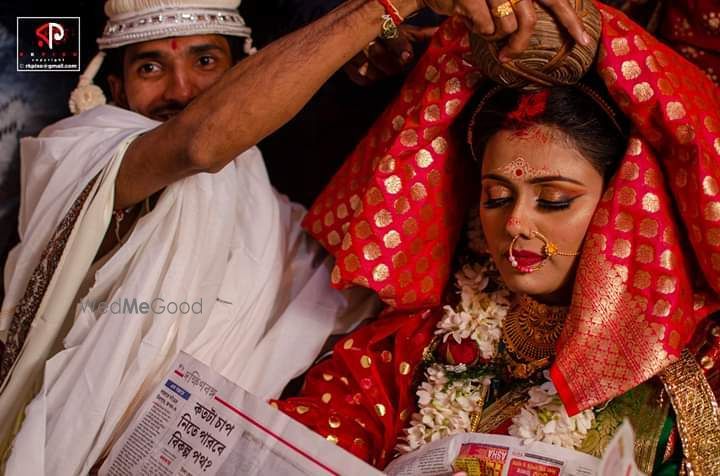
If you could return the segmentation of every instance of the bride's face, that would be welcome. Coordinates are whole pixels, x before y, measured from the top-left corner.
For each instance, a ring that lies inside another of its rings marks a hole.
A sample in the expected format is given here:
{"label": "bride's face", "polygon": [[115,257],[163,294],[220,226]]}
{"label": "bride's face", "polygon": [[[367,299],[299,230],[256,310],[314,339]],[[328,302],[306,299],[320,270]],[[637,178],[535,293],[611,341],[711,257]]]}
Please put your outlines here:
{"label": "bride's face", "polygon": [[[492,136],[485,148],[482,165],[482,184],[480,216],[489,251],[506,285],[513,291],[526,294],[548,303],[567,304],[569,300],[577,257],[556,255],[546,260],[539,269],[532,271],[542,260],[544,242],[532,234],[537,231],[562,252],[574,253],[580,250],[588,227],[603,192],[603,178],[591,164],[559,131],[543,126],[537,126],[520,134],[503,130]],[[513,266],[509,258],[510,243],[518,236],[512,250],[518,266]]]}

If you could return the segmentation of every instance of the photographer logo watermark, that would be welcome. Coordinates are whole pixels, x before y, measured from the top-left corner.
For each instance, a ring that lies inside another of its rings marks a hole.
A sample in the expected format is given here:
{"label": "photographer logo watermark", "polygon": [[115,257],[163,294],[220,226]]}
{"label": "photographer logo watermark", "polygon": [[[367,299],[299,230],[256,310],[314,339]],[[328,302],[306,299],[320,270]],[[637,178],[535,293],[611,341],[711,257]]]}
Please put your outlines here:
{"label": "photographer logo watermark", "polygon": [[17,71],[80,71],[80,17],[17,17]]}
{"label": "photographer logo watermark", "polygon": [[83,300],[79,302],[80,311],[85,312],[89,311],[95,314],[128,315],[168,315],[172,316],[179,315],[202,315],[203,303],[202,299],[192,302],[184,301],[180,302],[172,301],[167,301],[162,298],[156,298],[150,301],[144,301],[133,298],[124,298],[112,301],[95,301]]}

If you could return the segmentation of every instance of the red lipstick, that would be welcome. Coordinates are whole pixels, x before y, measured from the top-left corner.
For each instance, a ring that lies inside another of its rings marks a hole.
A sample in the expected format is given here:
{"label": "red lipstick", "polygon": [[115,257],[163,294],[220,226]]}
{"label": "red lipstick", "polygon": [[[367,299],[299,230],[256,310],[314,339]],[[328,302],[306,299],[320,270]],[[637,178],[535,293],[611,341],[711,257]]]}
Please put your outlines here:
{"label": "red lipstick", "polygon": [[512,259],[508,256],[512,266],[521,272],[527,273],[535,270],[537,265],[545,259],[543,255],[527,250],[513,250],[514,264]]}

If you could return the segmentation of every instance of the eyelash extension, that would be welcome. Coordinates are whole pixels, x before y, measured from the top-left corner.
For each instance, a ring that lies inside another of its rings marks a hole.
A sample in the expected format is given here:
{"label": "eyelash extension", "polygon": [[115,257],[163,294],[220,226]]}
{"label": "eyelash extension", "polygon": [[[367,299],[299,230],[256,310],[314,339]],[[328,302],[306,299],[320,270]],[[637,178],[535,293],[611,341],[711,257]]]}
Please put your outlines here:
{"label": "eyelash extension", "polygon": [[508,197],[503,197],[505,198],[492,199],[488,199],[483,203],[483,207],[492,209],[493,208],[498,208],[510,202],[512,198]]}
{"label": "eyelash extension", "polygon": [[[556,202],[539,199],[537,201],[539,208],[551,211],[558,211],[568,209],[574,199]],[[501,207],[513,200],[509,197],[486,200],[483,204],[484,207],[490,209]]]}
{"label": "eyelash extension", "polygon": [[569,208],[571,204],[574,199],[571,199],[563,201],[551,201],[539,199],[537,201],[539,207],[546,210],[555,211],[564,210]]}

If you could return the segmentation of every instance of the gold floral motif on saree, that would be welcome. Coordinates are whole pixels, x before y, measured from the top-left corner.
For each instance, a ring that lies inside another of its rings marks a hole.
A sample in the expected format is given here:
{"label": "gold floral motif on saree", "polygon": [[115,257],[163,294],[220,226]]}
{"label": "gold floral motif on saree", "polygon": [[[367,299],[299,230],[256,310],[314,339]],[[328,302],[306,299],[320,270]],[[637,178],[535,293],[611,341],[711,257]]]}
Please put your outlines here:
{"label": "gold floral motif on saree", "polygon": [[[602,240],[599,235],[593,235],[588,239],[576,280],[571,308],[558,347],[564,350],[559,353],[555,364],[577,398],[578,407],[587,408],[600,404],[603,400],[597,397],[619,395],[628,390],[629,384],[638,384],[652,377],[658,369],[664,368],[673,360],[663,345],[665,328],[659,324],[646,321],[648,302],[643,296],[635,296],[628,291],[628,272],[625,266],[613,264],[606,259],[602,247]],[[583,377],[588,374],[603,375],[590,381]],[[573,340],[573,345],[567,346],[568,339]]]}

